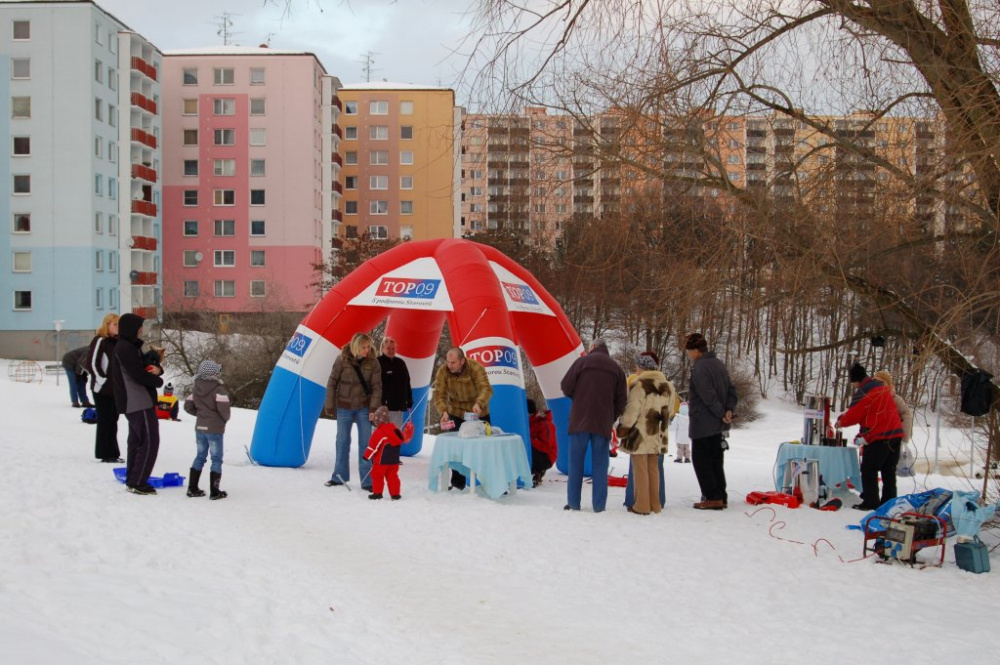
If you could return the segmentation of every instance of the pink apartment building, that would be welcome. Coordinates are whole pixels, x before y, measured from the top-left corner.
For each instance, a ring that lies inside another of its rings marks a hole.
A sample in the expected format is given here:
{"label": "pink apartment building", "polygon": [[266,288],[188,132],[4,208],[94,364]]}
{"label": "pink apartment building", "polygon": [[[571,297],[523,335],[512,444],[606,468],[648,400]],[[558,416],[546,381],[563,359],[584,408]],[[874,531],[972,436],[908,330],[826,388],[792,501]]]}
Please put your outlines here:
{"label": "pink apartment building", "polygon": [[229,46],[164,53],[163,63],[163,306],[166,314],[197,310],[237,313],[269,310],[304,311],[319,299],[314,266],[327,258],[339,203],[338,138],[335,127],[338,115],[337,79],[328,75],[319,60],[311,53]]}

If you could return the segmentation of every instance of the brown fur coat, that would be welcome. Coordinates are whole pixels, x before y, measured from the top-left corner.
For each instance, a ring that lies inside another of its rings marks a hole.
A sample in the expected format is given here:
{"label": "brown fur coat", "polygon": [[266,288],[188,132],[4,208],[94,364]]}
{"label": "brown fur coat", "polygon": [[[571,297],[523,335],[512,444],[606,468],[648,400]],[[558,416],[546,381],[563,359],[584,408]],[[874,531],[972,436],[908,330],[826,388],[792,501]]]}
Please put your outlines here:
{"label": "brown fur coat", "polygon": [[625,451],[634,454],[667,454],[669,441],[668,436],[670,419],[674,416],[677,395],[674,387],[661,371],[642,371],[636,378],[629,390],[627,406],[619,422],[618,434],[623,441],[629,429],[635,424],[642,436],[637,450]]}

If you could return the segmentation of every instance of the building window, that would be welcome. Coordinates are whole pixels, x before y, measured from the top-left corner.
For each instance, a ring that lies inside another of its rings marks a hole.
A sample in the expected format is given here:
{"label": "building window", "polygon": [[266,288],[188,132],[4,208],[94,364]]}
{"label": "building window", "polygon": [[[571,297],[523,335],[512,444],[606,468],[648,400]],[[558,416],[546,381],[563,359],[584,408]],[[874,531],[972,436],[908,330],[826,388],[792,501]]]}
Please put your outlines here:
{"label": "building window", "polygon": [[265,115],[266,105],[264,98],[250,98],[250,115],[254,115],[258,116]]}
{"label": "building window", "polygon": [[400,138],[403,140],[409,140],[413,139],[413,126],[400,126]]}
{"label": "building window", "polygon": [[358,112],[358,103],[355,101],[348,101],[344,103],[344,111],[345,115],[356,115]]}
{"label": "building window", "polygon": [[214,196],[213,200],[215,206],[235,206],[235,190],[218,190],[218,189],[214,191]]}
{"label": "building window", "polygon": [[220,98],[213,101],[213,109],[214,115],[235,115],[235,99],[229,98]]}
{"label": "building window", "polygon": [[369,188],[372,190],[388,190],[388,176],[370,176],[370,181]]}
{"label": "building window", "polygon": [[250,263],[251,267],[265,267],[265,250],[250,250]]}
{"label": "building window", "polygon": [[103,309],[103,300],[102,296],[103,294],[101,288],[97,288],[95,291],[95,309]]}
{"label": "building window", "polygon": [[266,163],[264,159],[250,159],[250,176],[266,176]]}
{"label": "building window", "polygon": [[13,233],[27,234],[31,232],[31,217],[30,213],[14,213],[13,218]]}
{"label": "building window", "polygon": [[214,132],[214,145],[219,146],[231,146],[235,145],[235,129],[216,129]]}
{"label": "building window", "polygon": [[[13,175],[13,194],[31,194],[31,175]],[[101,178],[98,174],[97,179]]]}
{"label": "building window", "polygon": [[235,281],[231,280],[216,280],[214,284],[215,297],[235,297]]}
{"label": "building window", "polygon": [[197,267],[199,260],[198,255],[200,253],[196,250],[184,250],[183,255],[183,267]]}
{"label": "building window", "polygon": [[103,63],[99,60],[95,60],[95,81],[103,84],[104,68]]}
{"label": "building window", "polygon": [[108,251],[108,272],[113,273],[117,271],[117,252],[113,251]]}
{"label": "building window", "polygon": [[117,302],[117,290],[114,288],[109,288],[109,294],[108,299],[109,305],[108,305],[110,309],[116,309],[118,305]]}
{"label": "building window", "polygon": [[182,81],[183,85],[198,85],[198,75],[197,68],[184,68],[182,75]]}
{"label": "building window", "polygon": [[370,214],[375,215],[388,215],[388,200],[370,200]]}
{"label": "building window", "polygon": [[183,196],[184,206],[198,206],[198,190],[184,190]]}
{"label": "building window", "polygon": [[388,140],[388,126],[384,125],[373,125],[369,127],[369,136],[370,140]]}
{"label": "building window", "polygon": [[15,311],[30,311],[32,308],[32,291],[14,291],[14,296],[13,307]]}
{"label": "building window", "polygon": [[265,205],[266,196],[265,194],[265,190],[261,189],[250,189],[250,205],[255,206],[260,206]]}
{"label": "building window", "polygon": [[108,197],[112,200],[117,200],[118,193],[117,180],[116,178],[112,178],[108,177]]}
{"label": "building window", "polygon": [[372,115],[388,115],[388,101],[371,101],[369,104],[369,113]]}
{"label": "building window", "polygon": [[566,213],[567,211],[567,205],[565,204],[557,204],[559,203],[555,204],[555,212],[558,213]]}
{"label": "building window", "polygon": [[28,156],[31,154],[30,141],[30,137],[13,137],[13,156]]}
{"label": "building window", "polygon": [[214,235],[218,237],[235,236],[235,220],[214,220]]}
{"label": "building window", "polygon": [[30,40],[30,21],[26,20],[15,20],[13,23],[13,40]]}
{"label": "building window", "polygon": [[407,190],[413,190],[413,176],[400,176],[400,189]]}
{"label": "building window", "polygon": [[235,176],[236,164],[236,159],[215,159],[213,170],[215,176]]}
{"label": "building window", "polygon": [[412,101],[401,101],[400,104],[400,115],[412,115],[414,106]]}
{"label": "building window", "polygon": [[94,151],[96,157],[101,158],[103,157],[103,138],[98,136],[99,137],[95,137],[95,144]]}
{"label": "building window", "polygon": [[265,281],[261,280],[250,280],[250,297],[265,297],[266,291]]}
{"label": "building window", "polygon": [[400,215],[413,215],[413,201],[409,200],[404,200],[400,202]]}
{"label": "building window", "polygon": [[108,160],[113,163],[117,163],[117,143],[110,141],[108,143]]}
{"label": "building window", "polygon": [[413,225],[400,225],[400,239],[405,241],[406,240],[411,240],[413,237]]}
{"label": "building window", "polygon": [[250,236],[265,236],[266,227],[265,220],[250,220]]}
{"label": "building window", "polygon": [[401,151],[400,156],[400,164],[405,165],[412,165],[414,162],[414,155],[413,151]]}
{"label": "building window", "polygon": [[94,216],[94,229],[95,233],[99,234],[103,234],[103,220],[104,214],[100,212],[96,212]]}
{"label": "building window", "polygon": [[183,132],[183,145],[188,146],[198,146],[198,129],[184,129]]}
{"label": "building window", "polygon": [[262,146],[266,145],[266,129],[262,128],[249,129],[249,144],[252,146]]}
{"label": "building window", "polygon": [[388,165],[389,155],[388,151],[382,150],[377,150],[373,151],[370,151],[370,165]]}
{"label": "building window", "polygon": [[114,237],[117,233],[118,227],[118,219],[116,215],[110,215],[108,222],[108,234]]}
{"label": "building window", "polygon": [[345,165],[358,165],[358,155],[357,151],[347,151],[345,154]]}
{"label": "building window", "polygon": [[345,140],[356,140],[358,137],[358,128],[355,126],[346,126],[344,131],[345,135]]}
{"label": "building window", "polygon": [[235,77],[234,68],[213,68],[213,81],[214,85],[233,85],[235,81]]}
{"label": "building window", "polygon": [[728,174],[728,179],[731,181],[739,181],[740,179],[740,174],[739,172],[729,171]]}
{"label": "building window", "polygon": [[235,266],[235,250],[214,250],[214,267],[231,267]]}
{"label": "building window", "polygon": [[195,280],[185,281],[184,282],[184,297],[199,297],[200,293],[199,282]]}
{"label": "building window", "polygon": [[368,234],[371,239],[383,240],[388,239],[388,228],[383,225],[373,225],[368,227]]}
{"label": "building window", "polygon": [[13,251],[13,272],[24,273],[28,273],[32,271],[31,252],[29,251]]}
{"label": "building window", "polygon": [[98,121],[103,121],[103,100],[99,99],[95,99],[95,119]]}
{"label": "building window", "polygon": [[250,68],[250,85],[263,85],[266,81],[266,77],[265,68]]}
{"label": "building window", "polygon": [[103,271],[103,250],[96,250],[95,255],[95,271],[99,272]]}
{"label": "building window", "polygon": [[353,225],[347,225],[345,228],[345,237],[349,239],[354,239],[358,238],[357,226]]}
{"label": "building window", "polygon": [[183,99],[183,115],[194,116],[192,115],[197,115],[198,109],[198,99]]}
{"label": "building window", "polygon": [[117,126],[117,110],[114,105],[108,104],[108,124],[113,127]]}
{"label": "building window", "polygon": [[12,118],[31,118],[31,100],[30,96],[17,96],[11,98]]}
{"label": "building window", "polygon": [[358,214],[358,201],[345,201],[345,214],[350,215],[354,215]]}
{"label": "building window", "polygon": [[198,231],[199,223],[197,220],[183,220],[183,235],[189,237],[198,235]]}
{"label": "building window", "polygon": [[30,58],[11,58],[11,79],[31,79],[30,66]]}
{"label": "building window", "polygon": [[357,176],[345,176],[345,189],[350,190],[357,190]]}
{"label": "building window", "polygon": [[191,160],[183,160],[183,176],[198,176],[198,160],[193,159]]}

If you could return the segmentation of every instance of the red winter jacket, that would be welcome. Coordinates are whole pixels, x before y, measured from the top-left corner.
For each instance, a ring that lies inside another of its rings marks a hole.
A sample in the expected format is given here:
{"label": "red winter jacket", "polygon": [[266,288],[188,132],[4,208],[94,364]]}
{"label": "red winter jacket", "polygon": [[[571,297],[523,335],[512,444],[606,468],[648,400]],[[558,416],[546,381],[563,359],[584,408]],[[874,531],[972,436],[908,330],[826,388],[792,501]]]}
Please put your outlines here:
{"label": "red winter jacket", "polygon": [[388,466],[399,465],[400,461],[400,447],[404,440],[403,434],[393,423],[384,423],[373,430],[368,446],[363,454],[363,458],[377,464]]}
{"label": "red winter jacket", "polygon": [[557,456],[557,440],[555,427],[552,418],[551,411],[548,411],[543,414],[540,413],[529,416],[529,421],[531,441],[531,446],[547,455],[551,463],[555,463]]}
{"label": "red winter jacket", "polygon": [[853,395],[850,406],[837,420],[842,428],[860,423],[862,437],[869,443],[889,439],[902,439],[904,432],[899,414],[894,402],[891,390],[881,382],[867,377]]}

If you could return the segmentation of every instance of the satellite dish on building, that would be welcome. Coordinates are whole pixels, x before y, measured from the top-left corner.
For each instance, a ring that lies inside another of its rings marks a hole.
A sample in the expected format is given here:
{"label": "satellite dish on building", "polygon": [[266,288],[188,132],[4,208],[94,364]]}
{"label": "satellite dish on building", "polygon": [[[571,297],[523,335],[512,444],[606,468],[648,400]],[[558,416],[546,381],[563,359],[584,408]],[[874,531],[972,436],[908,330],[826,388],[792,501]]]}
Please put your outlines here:
{"label": "satellite dish on building", "polygon": [[201,262],[203,259],[203,253],[199,251],[200,252],[196,252],[195,257],[195,258],[197,262]]}
{"label": "satellite dish on building", "polygon": [[130,280],[133,282],[137,281],[139,277],[140,273],[136,270],[132,270],[129,274]]}

